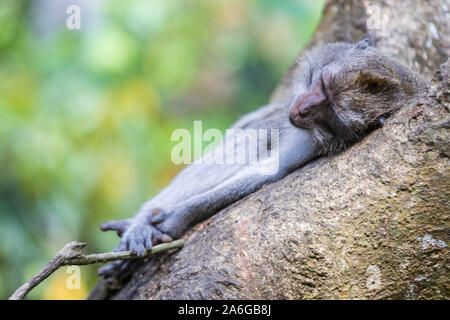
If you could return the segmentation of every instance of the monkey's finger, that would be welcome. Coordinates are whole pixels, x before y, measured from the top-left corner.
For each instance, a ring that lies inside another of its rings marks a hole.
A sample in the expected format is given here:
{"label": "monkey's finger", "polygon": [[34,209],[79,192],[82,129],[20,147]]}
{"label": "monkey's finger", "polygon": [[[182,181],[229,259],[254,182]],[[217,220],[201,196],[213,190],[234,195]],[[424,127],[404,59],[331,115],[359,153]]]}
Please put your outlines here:
{"label": "monkey's finger", "polygon": [[136,261],[130,260],[126,261],[122,261],[122,262],[119,266],[117,270],[118,274],[122,275],[131,268],[129,267]]}
{"label": "monkey's finger", "polygon": [[107,222],[101,224],[100,227],[102,231],[112,230],[117,231],[124,231],[131,223],[131,219],[125,219],[123,220],[115,220]]}
{"label": "monkey's finger", "polygon": [[150,220],[151,225],[152,224],[156,224],[160,223],[164,221],[168,215],[169,214],[165,211],[157,211],[159,212],[154,212]]}
{"label": "monkey's finger", "polygon": [[99,269],[98,272],[99,275],[105,278],[108,278],[113,276],[116,275],[121,268],[121,267],[124,262],[125,261],[115,261]]}
{"label": "monkey's finger", "polygon": [[147,252],[151,251],[153,244],[154,244],[156,243],[152,243],[152,241],[151,237],[146,237],[144,240],[144,246]]}
{"label": "monkey's finger", "polygon": [[154,227],[153,236],[153,244],[164,242],[165,243],[173,241],[173,239],[168,235],[163,233],[159,230],[155,228]]}
{"label": "monkey's finger", "polygon": [[106,222],[101,224],[100,227],[101,230],[104,231],[112,230],[117,232],[120,237],[124,231],[125,232],[130,225],[131,223],[131,219],[126,219],[124,220],[118,220]]}
{"label": "monkey's finger", "polygon": [[122,240],[119,244],[113,251],[119,252],[120,251],[126,251],[127,249],[126,243],[123,241]]}
{"label": "monkey's finger", "polygon": [[166,234],[163,234],[162,239],[161,237],[161,242],[166,243],[172,242],[173,240],[173,238]]}
{"label": "monkey's finger", "polygon": [[161,242],[161,238],[162,234],[160,231],[155,228],[153,228],[152,243],[153,245],[157,244]]}
{"label": "monkey's finger", "polygon": [[[141,234],[143,233],[138,233],[136,234],[135,234],[129,239],[128,244],[128,250],[132,253],[136,254],[138,256],[142,256],[144,255],[146,250],[145,249],[144,242],[145,244],[145,237]],[[151,237],[151,235],[148,236]]]}

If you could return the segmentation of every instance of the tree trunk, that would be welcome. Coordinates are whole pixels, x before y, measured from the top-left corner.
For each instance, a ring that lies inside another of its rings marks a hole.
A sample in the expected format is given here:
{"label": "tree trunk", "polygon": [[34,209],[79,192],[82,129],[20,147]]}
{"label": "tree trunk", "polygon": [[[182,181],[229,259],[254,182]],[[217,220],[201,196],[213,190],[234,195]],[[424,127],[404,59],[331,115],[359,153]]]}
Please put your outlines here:
{"label": "tree trunk", "polygon": [[[317,160],[221,211],[188,235],[184,248],[177,252],[156,256],[139,267],[125,286],[108,298],[127,299],[337,299],[411,298],[430,299],[449,298],[448,244],[450,240],[449,219],[450,180],[449,173],[449,62],[442,64],[448,59],[450,28],[449,2],[445,0],[362,1],[331,0],[326,6],[323,19],[310,45],[337,41],[354,42],[369,34],[377,46],[408,66],[428,76],[433,75],[442,63],[440,72],[423,97],[415,103],[407,105],[386,121],[384,128],[377,130],[348,150],[338,155]],[[283,98],[283,84],[275,90],[272,101]],[[103,284],[99,283],[90,298],[101,298]],[[290,81],[288,71],[284,81]]]}

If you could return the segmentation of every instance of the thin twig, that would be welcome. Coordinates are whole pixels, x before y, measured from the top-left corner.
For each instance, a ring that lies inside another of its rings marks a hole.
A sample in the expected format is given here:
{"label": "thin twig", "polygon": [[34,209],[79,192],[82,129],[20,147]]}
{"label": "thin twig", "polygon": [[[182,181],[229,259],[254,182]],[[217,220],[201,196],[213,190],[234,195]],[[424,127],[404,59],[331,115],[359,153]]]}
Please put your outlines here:
{"label": "thin twig", "polygon": [[184,244],[184,240],[180,239],[172,242],[155,245],[150,252],[148,252],[143,256],[138,256],[128,251],[123,251],[84,255],[83,249],[87,244],[74,241],[65,245],[48,264],[43,267],[38,273],[15,291],[8,300],[22,300],[29,292],[62,266],[73,265],[84,265],[102,263],[119,260],[140,259],[153,254],[177,248],[181,248]]}

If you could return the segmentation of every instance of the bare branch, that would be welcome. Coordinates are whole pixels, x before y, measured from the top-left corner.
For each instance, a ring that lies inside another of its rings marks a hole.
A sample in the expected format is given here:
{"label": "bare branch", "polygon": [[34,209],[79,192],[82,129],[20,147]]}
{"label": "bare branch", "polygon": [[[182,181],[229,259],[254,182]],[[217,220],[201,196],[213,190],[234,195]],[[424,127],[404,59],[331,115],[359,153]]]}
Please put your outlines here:
{"label": "bare branch", "polygon": [[33,277],[15,291],[8,300],[22,300],[29,292],[62,266],[73,265],[84,265],[102,263],[119,260],[141,259],[153,254],[166,251],[173,249],[180,248],[184,245],[184,240],[180,239],[172,242],[155,245],[150,252],[148,252],[143,256],[138,256],[128,251],[110,252],[106,253],[92,254],[87,255],[83,253],[83,249],[87,244],[74,241],[67,244],[60,250],[50,262],[46,265]]}

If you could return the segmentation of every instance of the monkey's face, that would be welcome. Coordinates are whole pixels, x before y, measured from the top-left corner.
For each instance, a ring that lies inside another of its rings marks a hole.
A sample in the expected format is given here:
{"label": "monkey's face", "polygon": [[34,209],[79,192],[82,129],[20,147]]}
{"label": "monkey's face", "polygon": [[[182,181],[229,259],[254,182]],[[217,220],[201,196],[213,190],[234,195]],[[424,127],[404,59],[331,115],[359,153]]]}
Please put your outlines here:
{"label": "monkey's face", "polygon": [[[310,77],[314,79],[307,90],[297,95],[290,106],[289,119],[294,126],[312,131],[317,140],[322,141],[338,138],[341,140],[355,140],[355,135],[352,129],[353,128],[347,121],[349,110],[349,102],[343,100],[343,95],[344,91],[351,90],[350,86],[341,79],[337,87],[335,86],[336,76],[342,74],[350,75],[347,71],[342,70],[341,66],[337,67],[332,61],[326,66],[320,67],[320,75]],[[343,86],[347,90],[340,90]]]}
{"label": "monkey's face", "polygon": [[311,130],[318,141],[336,141],[341,145],[349,145],[380,124],[382,120],[398,108],[398,101],[405,98],[405,90],[396,66],[376,49],[364,47],[357,45],[326,46],[322,50],[329,50],[333,52],[315,52],[314,57],[309,60],[315,60],[316,64],[311,64],[307,57],[302,66],[310,69],[306,74],[309,79],[309,85],[303,87],[294,99],[290,107],[289,118],[291,123],[297,127]]}
{"label": "monkey's face", "polygon": [[322,75],[321,75],[320,79],[305,92],[298,95],[290,106],[289,119],[294,126],[305,129],[312,129],[318,126],[325,126],[328,130],[333,131],[333,129],[329,123],[335,116],[332,105],[333,102],[328,95]]}

